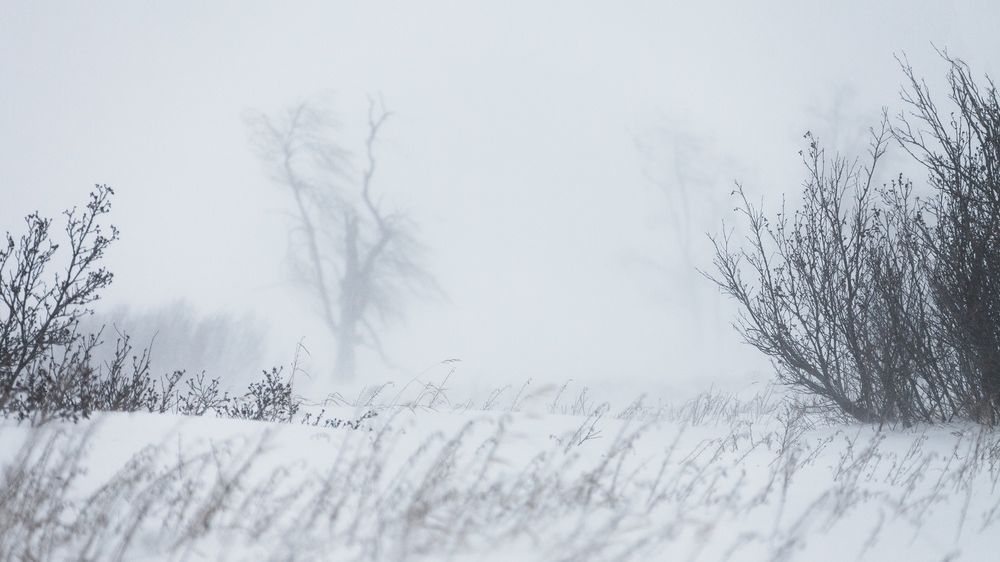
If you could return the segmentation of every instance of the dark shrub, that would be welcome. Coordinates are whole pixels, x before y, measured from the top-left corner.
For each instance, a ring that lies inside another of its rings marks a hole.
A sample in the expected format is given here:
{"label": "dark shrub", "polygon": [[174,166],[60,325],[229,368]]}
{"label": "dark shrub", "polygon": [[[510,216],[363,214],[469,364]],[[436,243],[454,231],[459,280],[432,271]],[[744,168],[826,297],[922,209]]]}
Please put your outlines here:
{"label": "dark shrub", "polygon": [[[89,386],[95,375],[89,361],[97,339],[80,334],[77,328],[82,316],[92,313],[89,306],[100,297],[100,292],[111,283],[113,275],[99,264],[107,248],[119,235],[113,226],[103,231],[101,221],[110,210],[111,188],[98,185],[83,210],[73,209],[65,212],[65,251],[61,254],[51,232],[52,220],[33,213],[26,218],[27,233],[16,240],[9,232],[5,236],[6,244],[0,247],[0,411],[25,418],[35,411],[47,416],[75,418],[88,415],[92,407],[91,397],[79,390]],[[52,273],[53,261],[57,256],[63,257],[64,266],[56,273]]]}
{"label": "dark shrub", "polygon": [[[734,246],[731,230],[714,239],[716,274],[708,276],[742,306],[737,326],[747,341],[774,359],[781,381],[823,398],[848,417],[863,421],[934,421],[962,417],[995,425],[1000,418],[1000,243],[1000,108],[992,81],[982,93],[964,63],[948,57],[950,96],[957,109],[948,119],[941,116],[924,83],[916,79],[909,66],[903,65],[911,87],[902,95],[912,112],[900,116],[899,125],[875,131],[865,166],[838,155],[829,159],[810,133],[804,158],[808,173],[801,206],[790,215],[783,208],[772,220],[738,188],[741,214],[750,226],[746,242]],[[890,136],[927,168],[934,197],[924,201],[912,196],[913,185],[901,177],[879,188],[873,185],[875,171]]]}
{"label": "dark shrub", "polygon": [[910,84],[902,96],[909,109],[893,132],[903,147],[928,170],[928,183],[936,193],[922,207],[927,219],[916,223],[927,262],[927,277],[935,305],[935,334],[951,351],[957,377],[953,384],[959,394],[960,408],[965,415],[994,425],[1000,420],[1000,107],[994,82],[986,76],[983,88],[975,82],[968,66],[962,61],[941,53],[950,65],[948,76],[950,110],[944,113],[938,109],[925,83],[917,79],[911,67],[904,62],[902,66]]}
{"label": "dark shrub", "polygon": [[60,249],[51,232],[52,221],[35,214],[27,216],[28,233],[16,239],[8,233],[0,250],[0,414],[39,423],[54,419],[80,420],[95,411],[126,411],[175,412],[192,415],[214,414],[248,419],[290,422],[300,406],[292,396],[291,382],[282,381],[280,368],[265,373],[262,381],[250,384],[248,393],[235,399],[219,391],[219,379],[207,379],[203,373],[193,378],[178,370],[157,379],[151,373],[151,349],[134,350],[129,336],[120,333],[113,352],[103,364],[95,360],[95,351],[101,344],[102,329],[87,335],[79,330],[82,317],[92,314],[91,306],[113,279],[112,273],[99,265],[106,249],[119,235],[112,225],[105,234],[100,222],[110,210],[111,187],[97,186],[84,210],[73,209],[66,212],[64,266],[54,274]]}

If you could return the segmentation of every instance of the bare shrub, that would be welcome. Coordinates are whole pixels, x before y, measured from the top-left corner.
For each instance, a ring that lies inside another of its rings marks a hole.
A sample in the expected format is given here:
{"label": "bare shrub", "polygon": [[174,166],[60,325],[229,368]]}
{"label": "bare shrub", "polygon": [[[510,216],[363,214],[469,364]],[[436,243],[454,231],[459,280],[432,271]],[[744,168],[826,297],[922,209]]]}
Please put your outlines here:
{"label": "bare shrub", "polygon": [[[112,281],[113,274],[99,264],[106,250],[118,237],[118,230],[112,226],[105,231],[101,223],[110,208],[113,189],[99,184],[90,195],[90,200],[82,210],[74,208],[65,212],[65,255],[58,254],[60,247],[51,231],[53,221],[34,212],[26,217],[27,233],[16,240],[9,232],[5,235],[6,244],[0,247],[0,412],[9,413],[25,418],[42,404],[51,406],[51,415],[75,418],[89,414],[91,406],[77,390],[95,375],[90,365],[90,354],[97,342],[96,338],[83,336],[77,329],[81,318],[91,312],[89,307]],[[64,257],[64,265],[53,274],[56,257]]]}
{"label": "bare shrub", "polygon": [[299,404],[292,394],[292,382],[282,380],[280,368],[273,368],[264,372],[264,378],[260,381],[250,384],[246,394],[221,405],[221,413],[227,417],[262,421],[283,422],[290,422],[299,409]]}
{"label": "bare shrub", "polygon": [[206,379],[204,373],[191,378],[181,369],[157,378],[152,372],[150,348],[134,349],[129,335],[120,332],[112,353],[101,363],[95,353],[102,343],[103,327],[86,334],[81,328],[81,320],[92,313],[90,305],[100,298],[100,292],[111,284],[113,275],[99,263],[109,245],[119,237],[113,225],[106,235],[100,223],[111,207],[112,188],[97,185],[84,210],[65,211],[68,246],[63,267],[53,275],[59,248],[51,232],[52,221],[33,213],[27,217],[28,233],[16,240],[8,232],[5,246],[0,248],[0,414],[39,424],[55,419],[78,421],[96,411],[121,411],[176,412],[197,416],[209,413],[238,418],[290,422],[300,407],[298,399],[293,398],[291,381],[283,381],[280,368],[265,372],[262,380],[250,384],[247,394],[233,398],[219,391],[219,379]]}
{"label": "bare shrub", "polygon": [[929,362],[928,350],[912,343],[923,339],[926,326],[919,321],[925,317],[923,291],[902,212],[909,197],[909,184],[898,180],[880,191],[873,186],[874,170],[885,151],[888,132],[886,128],[874,134],[866,165],[838,155],[829,159],[814,137],[808,134],[809,147],[803,156],[809,174],[804,185],[802,206],[790,214],[783,207],[773,221],[738,188],[742,214],[750,227],[745,246],[735,249],[730,232],[715,239],[717,274],[711,278],[742,307],[737,327],[748,342],[773,358],[781,381],[824,398],[849,417],[864,421],[932,419],[941,415],[941,402],[934,396],[934,381],[920,367]]}
{"label": "bare shrub", "polygon": [[[208,372],[221,374],[227,383],[244,385],[262,366],[266,329],[264,322],[251,314],[239,314],[220,310],[205,314],[189,301],[180,299],[155,307],[143,307],[120,305],[105,311],[98,310],[89,320],[82,323],[84,330],[100,331],[103,326],[113,326],[115,330],[128,335],[132,341],[152,348],[151,369],[157,371],[180,369],[193,373]],[[109,360],[113,353],[113,348],[95,350],[95,357],[103,361]]]}
{"label": "bare shrub", "polygon": [[[734,245],[731,230],[714,239],[716,272],[708,277],[742,306],[737,327],[748,342],[774,359],[780,381],[822,398],[847,417],[866,422],[947,420],[957,416],[995,425],[1000,418],[1000,179],[1000,108],[992,82],[981,92],[962,61],[945,56],[950,65],[950,97],[958,109],[945,119],[933,103],[927,87],[905,63],[903,68],[911,86],[902,96],[912,111],[891,128],[886,121],[873,138],[866,164],[837,155],[829,158],[810,133],[804,158],[808,173],[801,206],[789,214],[783,207],[772,220],[738,188],[739,212],[750,227],[744,244]],[[874,173],[891,137],[927,168],[934,196],[926,201],[913,196],[913,184],[902,177],[880,187],[873,184]]]}
{"label": "bare shrub", "polygon": [[993,425],[1000,421],[1000,107],[994,82],[987,76],[983,86],[977,84],[967,63],[941,52],[949,66],[948,76],[950,110],[940,110],[934,101],[927,86],[904,60],[901,64],[909,83],[902,96],[909,112],[901,115],[894,134],[906,151],[928,170],[928,182],[936,194],[920,207],[927,219],[915,222],[927,263],[927,276],[935,306],[935,334],[950,350],[956,369],[954,384],[960,395],[960,407],[965,415]]}

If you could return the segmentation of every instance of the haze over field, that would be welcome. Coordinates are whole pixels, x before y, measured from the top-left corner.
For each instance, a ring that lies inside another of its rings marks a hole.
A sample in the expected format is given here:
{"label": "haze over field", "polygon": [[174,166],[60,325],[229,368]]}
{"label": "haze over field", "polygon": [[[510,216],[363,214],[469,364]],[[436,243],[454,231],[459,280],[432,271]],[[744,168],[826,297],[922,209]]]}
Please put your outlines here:
{"label": "haze over field", "polygon": [[[9,1],[0,6],[0,226],[16,229],[22,216],[35,208],[51,215],[83,198],[95,182],[117,189],[113,218],[123,235],[107,259],[117,278],[101,307],[107,313],[123,303],[140,310],[187,299],[199,314],[253,314],[267,330],[267,347],[255,368],[289,362],[300,338],[311,351],[309,369],[320,390],[339,388],[328,376],[333,348],[310,299],[293,281],[288,267],[291,196],[269,179],[249,140],[246,118],[253,110],[271,114],[301,100],[325,100],[341,123],[340,144],[362,157],[368,94],[381,95],[392,114],[379,139],[374,186],[389,206],[408,210],[427,249],[427,264],[446,296],[405,306],[407,322],[388,326],[382,336],[392,367],[367,351],[361,358],[356,384],[406,379],[445,359],[462,358],[456,378],[473,386],[573,380],[616,387],[627,395],[742,385],[771,377],[767,362],[728,328],[733,309],[695,270],[711,266],[705,234],[731,215],[733,180],[741,180],[751,195],[795,193],[803,175],[799,152],[807,129],[840,149],[859,150],[885,104],[896,110],[901,73],[893,54],[906,53],[917,72],[935,85],[945,69],[933,46],[961,55],[978,73],[1000,74],[1000,6],[991,2],[836,2],[817,7],[798,2],[727,3],[457,2],[212,2],[61,4]],[[895,175],[891,154],[884,173]]]}

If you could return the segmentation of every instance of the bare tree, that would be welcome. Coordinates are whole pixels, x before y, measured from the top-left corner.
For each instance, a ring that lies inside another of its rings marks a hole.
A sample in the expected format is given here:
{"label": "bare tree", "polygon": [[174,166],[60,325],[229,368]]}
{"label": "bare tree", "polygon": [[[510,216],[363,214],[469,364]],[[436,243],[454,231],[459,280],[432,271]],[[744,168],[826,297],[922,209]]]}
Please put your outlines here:
{"label": "bare tree", "polygon": [[381,130],[391,116],[380,99],[369,98],[368,131],[364,144],[364,163],[360,175],[352,174],[350,154],[335,139],[338,128],[328,112],[318,102],[302,102],[275,116],[253,115],[248,121],[253,139],[272,178],[289,191],[294,201],[294,226],[290,241],[297,272],[318,304],[318,311],[338,346],[334,373],[337,378],[349,378],[355,374],[357,346],[369,346],[386,360],[379,334],[384,325],[400,318],[403,297],[437,292],[436,284],[420,263],[424,249],[415,236],[415,224],[405,213],[387,210],[382,201],[374,192],[373,181],[377,168],[375,151]]}

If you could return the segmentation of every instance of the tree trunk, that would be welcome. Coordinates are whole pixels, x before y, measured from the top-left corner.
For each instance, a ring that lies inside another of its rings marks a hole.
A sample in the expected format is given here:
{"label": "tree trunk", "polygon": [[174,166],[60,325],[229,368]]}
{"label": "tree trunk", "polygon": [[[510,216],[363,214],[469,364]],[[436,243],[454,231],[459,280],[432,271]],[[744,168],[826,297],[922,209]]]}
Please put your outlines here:
{"label": "tree trunk", "polygon": [[350,337],[346,335],[338,338],[337,351],[334,368],[334,377],[338,380],[348,380],[353,379],[356,373],[356,347]]}

